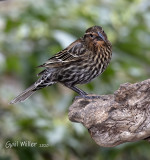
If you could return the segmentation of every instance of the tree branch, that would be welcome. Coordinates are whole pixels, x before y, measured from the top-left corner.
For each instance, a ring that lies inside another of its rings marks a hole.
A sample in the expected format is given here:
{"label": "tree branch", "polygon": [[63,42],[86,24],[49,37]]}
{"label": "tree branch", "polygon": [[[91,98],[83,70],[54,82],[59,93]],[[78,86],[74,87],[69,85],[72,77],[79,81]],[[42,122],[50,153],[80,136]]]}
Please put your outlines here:
{"label": "tree branch", "polygon": [[119,89],[115,91],[113,95],[104,95],[100,96],[97,100],[90,97],[94,95],[88,95],[91,99],[85,98],[80,98],[75,100],[69,109],[69,117],[70,121],[75,122],[82,123],[88,130],[91,136],[98,145],[106,147],[111,147],[116,146],[122,143],[136,141],[140,140],[145,139],[149,140],[150,134],[150,79],[137,83],[133,84],[127,83],[121,85]]}

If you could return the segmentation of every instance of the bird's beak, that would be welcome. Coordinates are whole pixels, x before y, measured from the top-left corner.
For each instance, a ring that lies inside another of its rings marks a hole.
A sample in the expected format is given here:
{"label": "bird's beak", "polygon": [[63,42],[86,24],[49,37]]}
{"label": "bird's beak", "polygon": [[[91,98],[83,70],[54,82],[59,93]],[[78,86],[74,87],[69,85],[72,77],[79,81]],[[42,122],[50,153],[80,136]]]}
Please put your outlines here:
{"label": "bird's beak", "polygon": [[98,33],[99,36],[105,43],[106,41],[103,35],[99,32]]}

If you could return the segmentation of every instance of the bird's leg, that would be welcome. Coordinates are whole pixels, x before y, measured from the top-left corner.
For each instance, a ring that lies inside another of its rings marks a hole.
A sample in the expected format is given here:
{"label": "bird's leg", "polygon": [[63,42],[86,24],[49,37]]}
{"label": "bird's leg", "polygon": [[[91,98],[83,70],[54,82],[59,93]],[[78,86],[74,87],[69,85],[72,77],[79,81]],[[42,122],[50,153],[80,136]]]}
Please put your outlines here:
{"label": "bird's leg", "polygon": [[98,99],[102,97],[100,96],[90,96],[92,95],[88,96],[88,94],[79,88],[75,87],[77,86],[72,86],[65,84],[64,83],[65,86],[79,94],[79,96],[76,96],[75,99],[83,98],[88,99]]}
{"label": "bird's leg", "polygon": [[87,94],[88,96],[88,94],[79,88],[78,88],[75,86],[69,86],[68,88],[72,89],[74,91],[80,95],[78,96],[77,96],[73,99],[75,100],[81,98],[88,98]]}
{"label": "bird's leg", "polygon": [[76,95],[75,100],[78,99],[82,98],[89,99],[99,99],[103,97],[99,96],[90,96],[92,95],[88,96],[88,94],[79,88],[78,88],[75,86],[70,86],[72,87],[67,87],[71,89],[80,95],[81,96],[77,96]]}
{"label": "bird's leg", "polygon": [[75,86],[70,86],[65,84],[65,86],[69,88],[77,93],[81,96],[84,97],[85,95],[89,95],[87,93],[80,89]]}

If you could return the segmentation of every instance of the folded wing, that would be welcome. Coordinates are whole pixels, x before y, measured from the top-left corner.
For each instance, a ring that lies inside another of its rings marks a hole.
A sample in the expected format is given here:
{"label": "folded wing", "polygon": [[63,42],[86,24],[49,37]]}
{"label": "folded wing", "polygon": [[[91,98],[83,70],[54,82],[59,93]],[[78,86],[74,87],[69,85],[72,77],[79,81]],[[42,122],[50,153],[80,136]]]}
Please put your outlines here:
{"label": "folded wing", "polygon": [[49,59],[48,60],[48,61],[43,64],[37,67],[42,67],[51,68],[60,67],[64,65],[73,61],[77,61],[81,59],[81,57],[85,56],[86,52],[86,49],[83,43],[81,43],[81,39],[77,40],[71,44],[65,49],[59,52]]}

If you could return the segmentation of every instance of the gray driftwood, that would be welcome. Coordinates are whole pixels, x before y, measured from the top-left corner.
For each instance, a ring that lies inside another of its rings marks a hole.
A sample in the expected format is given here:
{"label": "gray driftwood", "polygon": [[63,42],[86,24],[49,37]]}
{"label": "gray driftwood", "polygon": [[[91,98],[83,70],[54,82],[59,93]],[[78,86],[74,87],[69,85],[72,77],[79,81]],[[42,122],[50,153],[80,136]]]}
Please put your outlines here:
{"label": "gray driftwood", "polygon": [[[129,83],[123,84],[120,87],[114,94],[110,95],[103,95],[99,97],[101,98],[95,99],[81,98],[75,99],[73,103],[69,109],[69,117],[70,121],[75,122],[82,123],[88,130],[91,136],[98,145],[106,147],[111,147],[116,146],[122,143],[129,142],[137,141],[145,139],[149,140],[150,134],[150,79],[138,83],[132,84]],[[91,97],[96,95],[88,95]]]}

